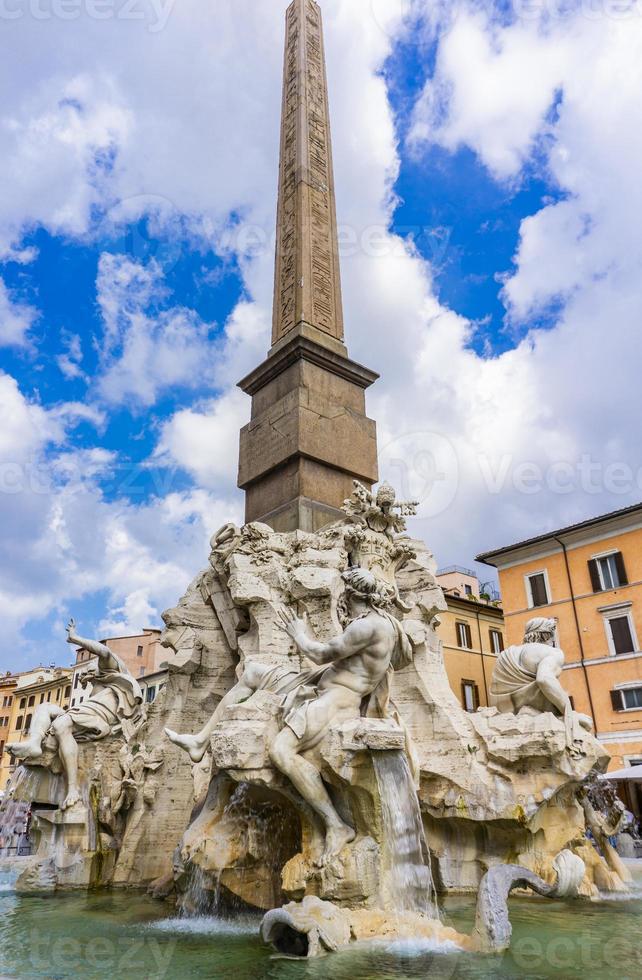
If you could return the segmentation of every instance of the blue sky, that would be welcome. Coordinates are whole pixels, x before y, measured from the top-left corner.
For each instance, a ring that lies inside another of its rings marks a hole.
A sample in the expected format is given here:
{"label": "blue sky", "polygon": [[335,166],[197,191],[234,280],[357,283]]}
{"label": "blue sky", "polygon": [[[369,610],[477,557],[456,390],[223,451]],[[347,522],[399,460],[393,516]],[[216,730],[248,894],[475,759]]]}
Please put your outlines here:
{"label": "blue sky", "polygon": [[[269,337],[283,3],[265,10],[246,0],[219,0],[203,11],[189,1],[153,33],[146,23],[46,22],[54,41],[46,56],[43,26],[26,16],[2,27],[12,34],[14,57],[0,128],[10,192],[0,208],[0,405],[4,429],[0,609],[8,624],[1,664],[8,669],[67,658],[63,626],[70,612],[89,633],[132,631],[155,623],[207,559],[207,539],[223,521],[242,517],[235,481],[237,432],[249,409],[234,383],[266,353]],[[562,16],[520,20],[509,5],[327,0],[324,7],[333,117],[339,220],[365,241],[367,228],[380,228],[385,248],[376,256],[364,245],[342,262],[348,341],[352,354],[383,373],[368,406],[379,423],[383,474],[404,460],[406,482],[424,505],[414,529],[429,541],[440,564],[470,564],[477,551],[639,499],[637,433],[614,407],[615,397],[636,415],[635,354],[622,355],[637,326],[640,249],[627,222],[635,206],[640,139],[626,124],[640,78],[634,47],[642,20],[587,19],[575,4]],[[585,459],[599,467],[595,481],[586,478]],[[424,480],[427,458],[437,480]]]}

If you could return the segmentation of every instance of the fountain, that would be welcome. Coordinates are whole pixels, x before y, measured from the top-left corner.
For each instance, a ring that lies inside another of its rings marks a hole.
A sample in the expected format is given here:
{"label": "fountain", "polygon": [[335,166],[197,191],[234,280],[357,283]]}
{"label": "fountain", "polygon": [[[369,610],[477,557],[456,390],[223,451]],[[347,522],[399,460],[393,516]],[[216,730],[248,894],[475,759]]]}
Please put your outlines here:
{"label": "fountain", "polygon": [[[175,897],[183,915],[269,913],[262,933],[283,947],[283,916],[291,916],[285,933],[292,938],[293,922],[333,921],[341,934],[362,939],[425,937],[471,949],[496,949],[507,941],[506,898],[516,883],[550,896],[595,895],[599,888],[626,888],[607,851],[598,851],[585,837],[590,812],[582,788],[608,761],[598,741],[573,718],[524,704],[516,714],[492,708],[466,714],[450,690],[434,625],[444,602],[431,553],[404,533],[406,505],[385,485],[373,495],[357,483],[340,519],[317,532],[278,532],[256,521],[241,528],[228,525],[213,537],[210,564],[167,618],[163,641],[172,651],[166,695],[140,716],[133,711],[103,737],[78,741],[79,800],[61,810],[69,795],[68,777],[45,733],[42,755],[26,759],[4,807],[30,802],[33,813],[33,852],[16,883],[22,893],[105,886],[150,887],[158,897]],[[481,916],[472,938],[459,934],[440,923],[436,893],[479,892]],[[103,691],[119,676],[104,647]],[[316,938],[307,949],[321,951],[333,944]],[[117,682],[135,693],[130,679]]]}
{"label": "fountain", "polygon": [[[314,0],[294,0],[288,11],[275,316],[272,348],[266,361],[240,384],[253,398],[252,423],[242,431],[239,483],[246,490],[247,518],[243,528],[228,523],[212,537],[209,561],[174,608],[165,612],[162,642],[168,652],[168,681],[154,704],[145,706],[137,681],[107,645],[78,636],[72,620],[68,639],[95,654],[97,666],[89,697],[68,712],[45,705],[35,713],[29,741],[8,748],[22,764],[0,809],[0,834],[16,841],[15,824],[30,813],[30,857],[10,857],[19,895],[147,888],[154,897],[175,902],[181,916],[260,914],[262,938],[280,953],[306,959],[372,940],[416,940],[487,954],[507,949],[511,937],[507,898],[516,887],[561,901],[627,890],[628,874],[607,841],[617,822],[601,816],[587,787],[608,766],[608,756],[560,685],[564,653],[552,647],[553,624],[542,617],[529,623],[523,644],[501,653],[491,688],[492,706],[468,714],[451,691],[436,628],[445,603],[432,554],[424,542],[408,537],[406,518],[416,513],[416,503],[398,500],[392,486],[377,483],[375,424],[365,416],[365,391],[377,376],[348,358],[343,339],[332,165],[320,12]],[[478,895],[477,920],[470,936],[442,922],[437,899],[460,893]]]}

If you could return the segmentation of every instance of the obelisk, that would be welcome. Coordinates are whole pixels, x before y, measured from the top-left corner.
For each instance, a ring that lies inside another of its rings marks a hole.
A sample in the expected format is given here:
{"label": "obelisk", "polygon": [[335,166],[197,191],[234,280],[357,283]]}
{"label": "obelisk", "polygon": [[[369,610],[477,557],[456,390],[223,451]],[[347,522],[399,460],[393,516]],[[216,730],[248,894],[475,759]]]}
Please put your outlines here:
{"label": "obelisk", "polygon": [[251,422],[241,432],[238,486],[246,492],[246,521],[264,521],[278,530],[315,530],[341,516],[338,508],[350,494],[355,477],[369,487],[378,480],[376,426],[365,414],[365,391],[379,376],[349,359],[344,338],[333,166],[321,11],[315,0],[294,0],[287,10],[282,115],[272,345],[265,361],[239,384],[252,398]]}

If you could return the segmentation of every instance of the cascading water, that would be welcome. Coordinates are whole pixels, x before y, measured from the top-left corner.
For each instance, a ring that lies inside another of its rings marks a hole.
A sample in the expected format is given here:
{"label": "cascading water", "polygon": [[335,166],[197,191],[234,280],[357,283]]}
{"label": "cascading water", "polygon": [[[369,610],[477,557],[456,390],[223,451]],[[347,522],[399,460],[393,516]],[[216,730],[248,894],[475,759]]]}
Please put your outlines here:
{"label": "cascading water", "polygon": [[234,789],[224,809],[221,824],[225,831],[226,823],[233,827],[239,850],[246,855],[246,863],[239,862],[233,869],[234,886],[230,888],[222,887],[222,873],[200,865],[198,854],[187,868],[188,876],[180,904],[182,917],[189,918],[214,916],[223,921],[233,916],[245,915],[252,900],[255,887],[257,865],[272,872],[276,904],[280,893],[280,878],[282,866],[300,849],[300,841],[296,836],[291,814],[286,814],[274,800],[258,793],[245,783],[240,783]]}
{"label": "cascading water", "polygon": [[22,802],[17,802],[10,800],[0,812],[0,857],[17,856],[25,856],[30,854],[29,832],[30,805]]}
{"label": "cascading water", "polygon": [[212,876],[206,873],[199,865],[193,864],[190,869],[188,884],[181,905],[181,916],[191,918],[202,918],[218,914],[220,902],[220,881],[217,877],[214,892],[212,888]]}
{"label": "cascading water", "polygon": [[391,751],[373,753],[374,766],[381,800],[386,853],[385,858],[388,891],[396,912],[420,912],[433,919],[439,919],[439,913],[430,863],[429,853],[425,837],[418,799],[405,753]]}
{"label": "cascading water", "polygon": [[[28,856],[31,852],[31,847],[29,839],[29,828],[31,813],[31,804],[25,801],[30,799],[29,790],[33,775],[22,766],[14,775],[7,787],[7,792],[4,800],[0,806],[0,857],[15,857]],[[20,799],[13,798],[20,788]]]}

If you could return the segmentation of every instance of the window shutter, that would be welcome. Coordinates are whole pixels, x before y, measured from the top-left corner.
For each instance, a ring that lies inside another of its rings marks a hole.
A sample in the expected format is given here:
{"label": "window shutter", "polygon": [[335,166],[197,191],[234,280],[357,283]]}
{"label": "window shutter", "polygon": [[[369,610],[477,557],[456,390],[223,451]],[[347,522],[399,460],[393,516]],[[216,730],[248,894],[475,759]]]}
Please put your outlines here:
{"label": "window shutter", "polygon": [[476,683],[474,686],[474,702],[475,710],[478,710],[480,706],[480,699],[479,688]]}
{"label": "window shutter", "polygon": [[614,557],[616,565],[619,583],[620,586],[628,585],[628,578],[622,552],[617,552]]}
{"label": "window shutter", "polygon": [[625,654],[634,652],[634,646],[628,616],[613,618],[609,620],[614,646],[617,654]]}
{"label": "window shutter", "polygon": [[589,570],[592,587],[594,592],[599,592],[603,591],[599,573],[598,564],[596,559],[591,559],[588,563]]}
{"label": "window shutter", "polygon": [[612,706],[613,710],[618,712],[623,710],[622,692],[619,690],[612,690],[610,693]]}
{"label": "window shutter", "polygon": [[546,582],[545,578],[543,574],[537,574],[530,577],[530,583],[533,605],[535,607],[539,607],[547,605],[549,602],[549,598],[547,593]]}
{"label": "window shutter", "polygon": [[465,632],[466,644],[468,649],[472,649],[472,634],[471,629],[469,624],[465,624]]}

